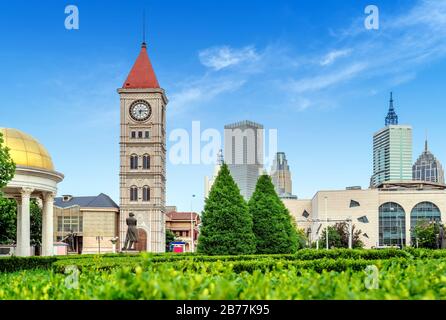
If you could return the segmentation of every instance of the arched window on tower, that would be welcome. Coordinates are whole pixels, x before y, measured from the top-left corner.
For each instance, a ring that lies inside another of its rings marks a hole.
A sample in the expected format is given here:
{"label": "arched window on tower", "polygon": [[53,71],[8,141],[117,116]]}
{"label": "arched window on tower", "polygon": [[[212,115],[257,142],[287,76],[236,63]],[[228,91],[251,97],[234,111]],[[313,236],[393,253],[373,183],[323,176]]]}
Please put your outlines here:
{"label": "arched window on tower", "polygon": [[143,201],[145,202],[149,202],[150,200],[150,187],[148,186],[144,186],[143,189]]}
{"label": "arched window on tower", "polygon": [[132,186],[130,189],[130,201],[138,201],[138,188],[136,186]]}
{"label": "arched window on tower", "polygon": [[134,154],[130,156],[130,168],[131,170],[135,170],[138,169],[138,156]]}
{"label": "arched window on tower", "polygon": [[149,170],[151,165],[150,160],[151,160],[149,154],[148,156],[147,154],[143,156],[143,169],[145,170]]}

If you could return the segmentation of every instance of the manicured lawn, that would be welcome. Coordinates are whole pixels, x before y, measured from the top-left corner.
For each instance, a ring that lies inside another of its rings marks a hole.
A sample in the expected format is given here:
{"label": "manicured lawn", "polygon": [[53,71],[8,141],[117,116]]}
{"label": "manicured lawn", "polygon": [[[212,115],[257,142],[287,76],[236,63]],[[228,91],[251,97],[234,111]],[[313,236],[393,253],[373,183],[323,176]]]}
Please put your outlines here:
{"label": "manicured lawn", "polygon": [[[104,256],[79,256],[49,260],[44,258],[0,259],[0,271],[3,265],[8,265],[9,271],[0,273],[0,299],[205,299],[408,299],[446,299],[446,251],[412,250],[384,250],[380,251],[364,250],[303,250],[295,255],[227,256],[172,255],[174,254],[127,256],[118,255]],[[372,278],[373,271],[368,271],[372,265],[377,267],[377,283]],[[378,289],[372,289],[370,283],[378,284]]]}

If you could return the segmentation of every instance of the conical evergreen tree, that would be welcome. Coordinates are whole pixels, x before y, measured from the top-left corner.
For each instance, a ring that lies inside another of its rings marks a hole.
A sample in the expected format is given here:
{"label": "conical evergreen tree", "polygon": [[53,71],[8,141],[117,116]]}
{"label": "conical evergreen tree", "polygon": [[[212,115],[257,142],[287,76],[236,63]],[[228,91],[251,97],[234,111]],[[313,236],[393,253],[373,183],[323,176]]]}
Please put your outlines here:
{"label": "conical evergreen tree", "polygon": [[272,182],[270,176],[266,175],[262,175],[257,182],[256,189],[249,202],[249,211],[253,218],[254,225],[253,230],[256,237],[256,248],[258,254],[278,254],[295,253],[299,246],[299,241],[297,232],[292,223],[292,219],[288,210],[278,196],[275,190]]}
{"label": "conical evergreen tree", "polygon": [[239,255],[255,253],[255,237],[252,230],[253,226],[252,218],[248,211],[248,207],[245,201],[241,195],[238,187],[234,181],[226,164],[223,164],[207,198],[205,202],[205,207],[202,216],[202,225],[198,242],[198,252],[210,255]]}

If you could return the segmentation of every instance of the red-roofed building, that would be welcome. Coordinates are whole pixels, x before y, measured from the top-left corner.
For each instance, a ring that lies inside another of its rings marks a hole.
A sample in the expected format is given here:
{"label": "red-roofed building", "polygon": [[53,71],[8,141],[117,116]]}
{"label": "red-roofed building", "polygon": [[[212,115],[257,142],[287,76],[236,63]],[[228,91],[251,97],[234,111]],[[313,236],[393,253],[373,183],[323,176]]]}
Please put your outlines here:
{"label": "red-roofed building", "polygon": [[[200,216],[194,212],[181,212],[173,211],[166,214],[166,229],[172,231],[176,236],[178,241],[182,241],[186,243],[186,252],[195,252],[196,250],[199,232],[199,227],[198,227],[201,222]],[[193,241],[191,235],[194,229],[194,234]],[[193,248],[193,250],[190,249]]]}
{"label": "red-roofed building", "polygon": [[127,78],[123,85],[123,89],[134,89],[149,88],[156,89],[161,88],[159,84],[147,52],[147,47],[145,43],[143,43],[140,53]]}

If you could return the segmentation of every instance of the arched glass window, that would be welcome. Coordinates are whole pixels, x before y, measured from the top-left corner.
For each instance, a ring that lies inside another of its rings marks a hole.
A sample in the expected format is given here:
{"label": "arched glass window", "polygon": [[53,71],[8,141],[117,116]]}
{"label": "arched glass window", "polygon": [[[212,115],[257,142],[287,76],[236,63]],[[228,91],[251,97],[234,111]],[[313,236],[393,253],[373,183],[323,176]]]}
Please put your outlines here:
{"label": "arched glass window", "polygon": [[405,212],[403,208],[398,204],[393,202],[389,202],[380,206],[379,211],[379,246],[389,245],[405,245],[405,237],[406,232],[405,225]]}
{"label": "arched glass window", "polygon": [[150,200],[150,187],[146,186],[144,186],[143,189],[143,201],[145,202],[149,202]]}
{"label": "arched glass window", "polygon": [[143,158],[143,169],[145,170],[149,170],[150,168],[150,156],[148,155],[144,155]]}
{"label": "arched glass window", "polygon": [[430,202],[421,202],[414,207],[411,212],[411,224],[412,238],[412,242],[415,243],[415,236],[413,231],[417,225],[423,222],[441,222],[441,213],[438,207],[434,204]]}
{"label": "arched glass window", "polygon": [[134,170],[138,169],[138,156],[136,155],[131,155],[130,158],[130,169]]}
{"label": "arched glass window", "polygon": [[136,186],[132,186],[130,189],[130,201],[138,201],[138,188]]}

